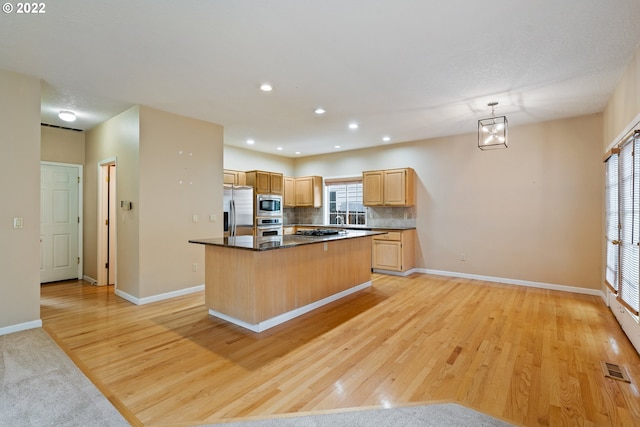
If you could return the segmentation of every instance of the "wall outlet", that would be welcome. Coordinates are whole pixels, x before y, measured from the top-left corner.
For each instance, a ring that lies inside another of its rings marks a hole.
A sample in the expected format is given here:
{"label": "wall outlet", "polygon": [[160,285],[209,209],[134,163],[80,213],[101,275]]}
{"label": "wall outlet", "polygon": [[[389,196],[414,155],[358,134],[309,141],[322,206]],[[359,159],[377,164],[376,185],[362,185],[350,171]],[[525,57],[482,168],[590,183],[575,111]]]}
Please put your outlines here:
{"label": "wall outlet", "polygon": [[22,229],[23,227],[24,222],[22,217],[14,217],[13,220],[13,228],[16,229]]}
{"label": "wall outlet", "polygon": [[460,256],[460,261],[466,261],[466,257],[465,253],[461,253]]}
{"label": "wall outlet", "polygon": [[193,263],[192,266],[192,270],[193,272],[197,272],[198,270],[198,265],[197,263]]}
{"label": "wall outlet", "polygon": [[209,217],[209,221],[212,222],[216,222],[217,220],[217,215],[215,214],[210,214]]}
{"label": "wall outlet", "polygon": [[198,215],[197,214],[193,214],[192,217],[192,222],[194,223],[198,223],[199,219]]}
{"label": "wall outlet", "polygon": [[323,244],[324,251],[327,251],[328,249],[328,244],[329,243],[325,242]]}

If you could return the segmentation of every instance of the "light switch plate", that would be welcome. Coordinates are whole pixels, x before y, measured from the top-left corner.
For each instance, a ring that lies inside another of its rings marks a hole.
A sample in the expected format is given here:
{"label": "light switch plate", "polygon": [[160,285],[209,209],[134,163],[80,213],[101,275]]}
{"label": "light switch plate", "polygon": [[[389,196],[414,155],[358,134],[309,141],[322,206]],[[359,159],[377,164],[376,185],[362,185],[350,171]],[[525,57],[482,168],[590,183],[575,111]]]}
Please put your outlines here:
{"label": "light switch plate", "polygon": [[21,217],[14,217],[13,220],[13,228],[16,229],[22,229],[23,227],[23,218]]}

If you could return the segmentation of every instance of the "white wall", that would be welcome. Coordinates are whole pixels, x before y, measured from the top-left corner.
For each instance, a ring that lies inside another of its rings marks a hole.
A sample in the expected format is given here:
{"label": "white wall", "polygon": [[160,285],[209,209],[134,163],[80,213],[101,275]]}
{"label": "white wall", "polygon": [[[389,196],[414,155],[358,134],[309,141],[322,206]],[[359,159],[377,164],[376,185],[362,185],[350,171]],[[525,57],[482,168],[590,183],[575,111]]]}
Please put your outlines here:
{"label": "white wall", "polygon": [[137,297],[139,289],[139,150],[139,107],[136,106],[118,115],[87,132],[86,137],[86,154],[84,196],[84,218],[83,243],[85,260],[84,267],[85,275],[97,279],[99,263],[97,252],[98,240],[98,190],[99,162],[113,158],[117,159],[116,200],[132,201],[134,207],[132,211],[119,212],[116,225],[117,237],[117,274],[116,281],[119,290]]}
{"label": "white wall", "polygon": [[[523,126],[511,124],[509,149],[484,152],[478,149],[475,133],[297,159],[295,174],[302,175],[342,176],[357,174],[364,170],[403,167],[414,167],[418,178],[416,211],[418,239],[417,256],[418,268],[600,290],[600,257],[602,181],[601,148],[602,120],[600,114]],[[459,259],[464,252],[465,262]]]}
{"label": "white wall", "polygon": [[84,165],[85,161],[85,132],[80,132],[76,131],[45,126],[41,126],[41,160],[46,161]]}
{"label": "white wall", "polygon": [[[0,210],[0,334],[40,326],[40,273],[39,256],[40,210],[40,80],[6,71],[0,70],[0,146],[4,160],[0,175],[0,190],[3,200]],[[23,229],[13,229],[13,220],[16,216],[23,219]]]}
{"label": "white wall", "polygon": [[[222,166],[223,128],[218,125],[169,113],[143,106],[136,106],[87,132],[87,153],[85,191],[85,261],[94,268],[92,274],[97,274],[97,231],[98,227],[97,198],[98,161],[116,157],[117,201],[131,201],[134,209],[117,211],[117,289],[137,301],[204,284],[204,251],[202,246],[187,243],[189,239],[222,236]],[[198,215],[198,222],[193,222],[193,215]],[[193,272],[193,264],[198,264],[198,270]]]}
{"label": "white wall", "polygon": [[[223,216],[222,209],[223,187],[223,126],[140,106],[140,197],[138,213],[140,220],[140,285],[139,296],[143,298],[204,284],[204,246],[187,243],[189,239],[223,236]],[[193,272],[193,263],[198,265],[197,271]],[[199,222],[192,222],[195,214]]]}
{"label": "white wall", "polygon": [[278,172],[282,173],[286,176],[295,176],[294,159],[240,148],[234,146],[224,145],[224,158],[223,163],[225,169],[245,171],[252,170],[260,170],[272,172]]}

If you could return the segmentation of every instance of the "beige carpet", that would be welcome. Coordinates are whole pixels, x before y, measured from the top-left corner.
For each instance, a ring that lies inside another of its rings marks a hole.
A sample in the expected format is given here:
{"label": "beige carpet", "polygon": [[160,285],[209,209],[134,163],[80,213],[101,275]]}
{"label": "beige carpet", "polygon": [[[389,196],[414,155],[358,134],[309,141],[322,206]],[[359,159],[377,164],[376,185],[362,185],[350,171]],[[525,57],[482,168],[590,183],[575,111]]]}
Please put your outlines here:
{"label": "beige carpet", "polygon": [[221,424],[216,425],[222,427],[470,427],[511,427],[512,425],[492,417],[457,404],[448,403],[385,409],[359,410],[327,414],[278,418]]}
{"label": "beige carpet", "polygon": [[78,368],[72,362],[43,329],[33,329],[0,336],[0,426],[110,426],[130,426],[122,416]]}

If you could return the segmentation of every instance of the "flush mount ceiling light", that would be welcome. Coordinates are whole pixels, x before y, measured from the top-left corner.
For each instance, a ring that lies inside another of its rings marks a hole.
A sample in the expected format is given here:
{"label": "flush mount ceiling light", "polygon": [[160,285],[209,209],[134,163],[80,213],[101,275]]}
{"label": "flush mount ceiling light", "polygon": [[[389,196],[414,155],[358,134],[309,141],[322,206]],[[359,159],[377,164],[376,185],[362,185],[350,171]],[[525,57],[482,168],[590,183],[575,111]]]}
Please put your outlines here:
{"label": "flush mount ceiling light", "polygon": [[261,83],[260,90],[261,90],[265,92],[269,92],[273,90],[273,88],[271,84],[267,83],[263,83],[262,85]]}
{"label": "flush mount ceiling light", "polygon": [[491,102],[487,105],[491,108],[491,117],[489,118],[478,120],[478,148],[484,150],[508,148],[508,122],[506,116],[495,116],[495,108],[498,104],[498,102]]}
{"label": "flush mount ceiling light", "polygon": [[72,122],[76,120],[76,114],[70,111],[65,110],[61,110],[58,115],[59,118],[64,121],[68,122]]}
{"label": "flush mount ceiling light", "polygon": [[382,141],[385,142],[390,142],[391,138],[388,136],[383,136]]}
{"label": "flush mount ceiling light", "polygon": [[319,107],[314,110],[314,113],[318,115],[321,115],[327,112],[326,111],[324,108],[320,107]]}
{"label": "flush mount ceiling light", "polygon": [[249,145],[251,145],[255,144],[255,141],[253,139],[249,139],[245,142]]}
{"label": "flush mount ceiling light", "polygon": [[349,129],[354,130],[359,128],[359,127],[358,123],[354,122],[353,122],[348,125]]}

